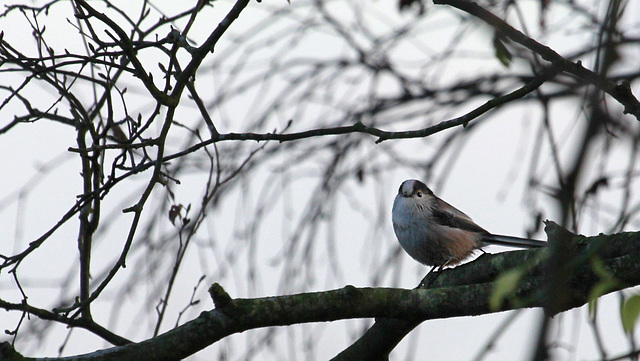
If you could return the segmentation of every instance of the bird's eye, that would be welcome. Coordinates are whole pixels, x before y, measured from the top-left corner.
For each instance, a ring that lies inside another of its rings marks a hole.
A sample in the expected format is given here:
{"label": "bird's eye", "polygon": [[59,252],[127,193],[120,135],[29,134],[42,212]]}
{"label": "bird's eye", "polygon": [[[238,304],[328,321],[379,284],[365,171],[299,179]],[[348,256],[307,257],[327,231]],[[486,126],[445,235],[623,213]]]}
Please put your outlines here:
{"label": "bird's eye", "polygon": [[422,197],[423,194],[422,191],[417,191],[416,194],[418,197]]}

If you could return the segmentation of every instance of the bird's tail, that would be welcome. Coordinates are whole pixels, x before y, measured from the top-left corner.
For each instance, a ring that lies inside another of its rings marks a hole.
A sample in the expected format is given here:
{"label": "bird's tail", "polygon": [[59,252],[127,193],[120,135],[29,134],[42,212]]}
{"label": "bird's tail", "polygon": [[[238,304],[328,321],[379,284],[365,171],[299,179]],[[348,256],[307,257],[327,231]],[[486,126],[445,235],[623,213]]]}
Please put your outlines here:
{"label": "bird's tail", "polygon": [[543,247],[547,246],[547,242],[538,240],[510,236],[491,234],[484,235],[482,240],[488,243],[497,245],[515,247],[532,248]]}

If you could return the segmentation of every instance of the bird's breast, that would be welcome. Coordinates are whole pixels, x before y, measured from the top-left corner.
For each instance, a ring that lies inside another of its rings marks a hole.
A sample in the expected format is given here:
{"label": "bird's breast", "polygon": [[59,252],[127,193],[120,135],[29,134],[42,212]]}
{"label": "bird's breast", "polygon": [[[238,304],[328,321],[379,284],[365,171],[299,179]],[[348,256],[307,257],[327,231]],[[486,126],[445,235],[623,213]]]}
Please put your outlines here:
{"label": "bird's breast", "polygon": [[478,241],[476,235],[471,232],[438,224],[436,219],[431,216],[433,212],[428,203],[421,203],[411,198],[397,196],[393,203],[392,214],[392,219],[394,231],[401,246],[415,260],[426,265],[432,265],[455,264],[467,257],[478,247]]}

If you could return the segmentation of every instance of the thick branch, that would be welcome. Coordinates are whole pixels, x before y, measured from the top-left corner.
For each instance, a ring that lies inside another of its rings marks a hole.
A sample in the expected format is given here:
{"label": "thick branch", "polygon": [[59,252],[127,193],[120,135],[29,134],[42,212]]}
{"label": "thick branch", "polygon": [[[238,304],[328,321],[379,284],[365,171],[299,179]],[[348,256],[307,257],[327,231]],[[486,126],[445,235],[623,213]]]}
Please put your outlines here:
{"label": "thick branch", "polygon": [[[531,282],[531,290],[537,290],[538,298],[534,303],[540,307],[546,307],[548,313],[553,314],[584,305],[588,300],[589,291],[600,281],[592,272],[590,264],[592,257],[597,256],[603,260],[611,273],[627,286],[636,285],[640,280],[628,272],[637,272],[640,267],[634,271],[634,267],[620,269],[617,265],[627,262],[637,262],[640,258],[640,232],[619,234],[608,236],[604,235],[582,239],[572,245],[575,252],[567,256],[571,261],[563,271],[573,271],[573,278],[567,280],[568,287],[562,300],[556,299],[551,300],[543,295],[549,282],[549,275],[542,272],[548,271],[547,263],[536,265],[532,270],[531,274],[522,280],[522,285]],[[379,360],[387,360],[389,354],[403,338],[424,320],[407,320],[383,318],[377,320],[361,338],[334,358],[333,360],[351,360],[356,359]],[[527,255],[532,251],[516,251],[494,255],[484,255],[473,262],[459,266],[452,270],[446,270],[432,283],[432,287],[449,287],[484,282],[495,279],[500,272],[525,265],[532,266],[530,257],[515,256],[521,252]],[[567,238],[567,232],[552,222],[548,222],[546,230],[550,243]],[[522,287],[515,293],[522,296]]]}
{"label": "thick branch", "polygon": [[[425,320],[452,317],[477,315],[524,307],[542,307],[546,305],[545,297],[540,297],[547,275],[542,271],[547,249],[507,252],[494,255],[483,255],[478,260],[443,272],[432,286],[437,288],[412,290],[381,288],[355,288],[350,286],[332,291],[255,299],[232,299],[218,286],[213,288],[211,294],[218,308],[201,314],[198,318],[155,338],[138,343],[113,348],[90,354],[64,359],[69,360],[84,360],[89,358],[105,360],[153,360],[180,359],[193,354],[229,335],[257,328],[346,319],[379,317],[404,320],[418,324]],[[600,280],[591,269],[591,259],[595,256],[600,257],[611,274],[619,280],[618,286],[607,291],[611,292],[640,283],[640,233],[624,233],[611,236],[601,236],[581,239],[575,245],[571,263],[566,266],[574,269],[566,291],[566,296],[554,311],[560,312],[583,305],[588,301],[589,292]],[[500,309],[491,309],[488,301],[494,290],[493,279],[502,272],[526,264],[530,264],[530,271],[512,297],[506,300]]]}

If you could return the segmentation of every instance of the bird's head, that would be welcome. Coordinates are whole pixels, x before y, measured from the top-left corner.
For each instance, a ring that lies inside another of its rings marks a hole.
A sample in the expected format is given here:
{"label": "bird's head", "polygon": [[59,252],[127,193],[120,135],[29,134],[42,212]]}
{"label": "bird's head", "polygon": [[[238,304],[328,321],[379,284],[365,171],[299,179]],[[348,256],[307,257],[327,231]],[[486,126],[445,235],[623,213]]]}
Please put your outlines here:
{"label": "bird's head", "polygon": [[427,199],[433,197],[433,192],[422,182],[418,180],[413,179],[409,179],[404,181],[400,186],[398,192],[398,196],[408,198],[423,199]]}

